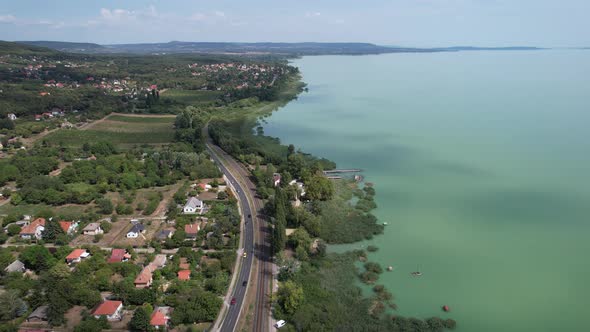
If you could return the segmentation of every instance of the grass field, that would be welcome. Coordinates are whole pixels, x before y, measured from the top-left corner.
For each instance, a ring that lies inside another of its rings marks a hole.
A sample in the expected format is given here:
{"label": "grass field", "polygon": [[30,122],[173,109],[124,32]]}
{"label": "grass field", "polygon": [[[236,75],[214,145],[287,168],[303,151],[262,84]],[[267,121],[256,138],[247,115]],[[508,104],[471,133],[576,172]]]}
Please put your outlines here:
{"label": "grass field", "polygon": [[98,141],[107,141],[123,148],[136,144],[163,144],[172,142],[174,137],[174,128],[173,126],[175,118],[172,116],[140,116],[136,115],[130,116],[116,114],[103,119],[89,125],[87,130],[66,129],[57,131],[47,136],[47,139],[57,143],[61,143],[67,146],[80,146],[85,143],[92,143]]}
{"label": "grass field", "polygon": [[190,90],[170,89],[161,94],[162,98],[166,97],[187,105],[193,105],[197,106],[210,103],[216,101],[223,93],[219,91],[210,91]]}
{"label": "grass field", "polygon": [[0,206],[0,215],[7,215],[11,214],[24,215],[35,215],[42,211],[46,210],[50,210],[54,211],[58,215],[62,214],[65,215],[78,215],[82,214],[85,210],[89,208],[91,209],[91,205],[77,205],[73,204],[65,205],[57,207],[44,204],[20,204],[16,206],[9,203],[2,206]]}

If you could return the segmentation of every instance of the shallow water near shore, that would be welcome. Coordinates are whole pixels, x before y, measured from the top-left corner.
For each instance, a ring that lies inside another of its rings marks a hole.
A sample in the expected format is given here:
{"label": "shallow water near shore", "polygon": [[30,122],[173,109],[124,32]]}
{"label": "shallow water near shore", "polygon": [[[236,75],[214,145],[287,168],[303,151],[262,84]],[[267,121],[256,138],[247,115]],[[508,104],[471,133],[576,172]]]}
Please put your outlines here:
{"label": "shallow water near shore", "polygon": [[[436,316],[457,319],[459,331],[587,331],[590,265],[586,256],[590,251],[590,106],[590,51],[525,51],[520,52],[476,52],[304,57],[293,62],[300,68],[309,90],[267,119],[265,133],[312,154],[334,160],[340,168],[361,168],[367,180],[375,184],[378,208],[374,212],[386,225],[385,233],[370,241],[343,247],[351,248],[369,244],[377,245],[380,251],[370,254],[370,259],[395,269],[384,273],[380,279],[394,295],[399,314],[424,318]],[[424,276],[413,277],[409,274],[419,266]],[[450,305],[451,313],[442,313],[441,305]]]}

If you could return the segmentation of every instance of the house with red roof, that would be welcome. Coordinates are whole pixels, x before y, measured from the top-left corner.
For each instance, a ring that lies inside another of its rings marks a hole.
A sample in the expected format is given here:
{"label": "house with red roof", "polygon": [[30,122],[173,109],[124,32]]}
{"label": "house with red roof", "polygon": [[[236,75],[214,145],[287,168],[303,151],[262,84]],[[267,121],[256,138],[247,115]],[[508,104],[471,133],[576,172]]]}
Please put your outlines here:
{"label": "house with red roof", "polygon": [[190,276],[191,272],[190,270],[180,270],[178,273],[178,279],[182,281],[186,281],[190,280]]}
{"label": "house with red roof", "polygon": [[186,238],[193,239],[195,239],[196,238],[198,233],[200,230],[200,223],[196,223],[194,224],[186,224],[184,228],[186,236]]}
{"label": "house with red roof", "polygon": [[23,227],[20,232],[20,237],[23,239],[37,239],[37,240],[42,238],[42,232],[43,232],[45,228],[46,220],[43,218],[38,218],[31,222],[30,224]]}
{"label": "house with red roof", "polygon": [[106,316],[108,321],[116,321],[122,319],[122,311],[123,305],[122,301],[117,301],[105,300],[96,307],[92,314],[98,319],[102,316]]}
{"label": "house with red roof", "polygon": [[78,226],[78,224],[77,222],[67,221],[59,221],[59,224],[62,230],[67,234],[71,234],[75,232]]}
{"label": "house with red roof", "polygon": [[113,263],[124,262],[128,261],[131,257],[131,256],[127,251],[126,249],[112,249],[111,255],[109,259],[108,258],[108,263]]}
{"label": "house with red roof", "polygon": [[161,329],[166,329],[168,325],[168,322],[170,318],[169,316],[171,311],[171,307],[156,307],[153,312],[150,319],[150,325],[155,328],[158,329],[163,328]]}
{"label": "house with red roof", "polygon": [[153,281],[153,276],[152,272],[156,269],[153,265],[149,264],[147,266],[143,268],[134,281],[135,287],[138,288],[146,288],[150,287]]}
{"label": "house with red roof", "polygon": [[81,260],[90,256],[90,253],[85,249],[74,249],[66,258],[66,263],[71,264],[75,263],[79,263]]}

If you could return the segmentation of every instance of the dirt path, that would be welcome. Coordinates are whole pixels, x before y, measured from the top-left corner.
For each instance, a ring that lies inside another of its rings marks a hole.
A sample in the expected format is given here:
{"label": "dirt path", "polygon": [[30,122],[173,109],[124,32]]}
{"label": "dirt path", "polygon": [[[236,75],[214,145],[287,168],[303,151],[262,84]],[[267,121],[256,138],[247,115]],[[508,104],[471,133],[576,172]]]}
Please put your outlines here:
{"label": "dirt path", "polygon": [[179,182],[173,185],[172,185],[170,189],[166,191],[163,195],[163,198],[156,209],[150,216],[151,217],[155,217],[164,218],[167,211],[167,208],[169,203],[173,197],[174,195],[179,189],[182,185],[182,182]]}
{"label": "dirt path", "polygon": [[36,142],[48,135],[60,129],[61,128],[57,128],[50,130],[46,130],[38,134],[32,136],[28,138],[22,138],[20,139],[23,144],[26,148],[31,148],[34,144]]}
{"label": "dirt path", "polygon": [[152,118],[175,118],[176,116],[177,115],[169,114],[140,114],[122,113],[118,113],[114,112],[100,119],[86,124],[78,128],[78,129],[83,130],[88,130],[103,122],[113,116],[137,117]]}

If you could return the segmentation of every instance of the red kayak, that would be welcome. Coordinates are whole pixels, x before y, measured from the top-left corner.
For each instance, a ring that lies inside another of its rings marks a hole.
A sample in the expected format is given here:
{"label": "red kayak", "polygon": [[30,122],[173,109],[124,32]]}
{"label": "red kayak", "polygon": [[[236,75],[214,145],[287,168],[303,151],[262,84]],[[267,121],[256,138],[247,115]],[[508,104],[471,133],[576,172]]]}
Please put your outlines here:
{"label": "red kayak", "polygon": [[445,305],[442,307],[443,311],[448,312],[450,311],[450,307],[447,305]]}

